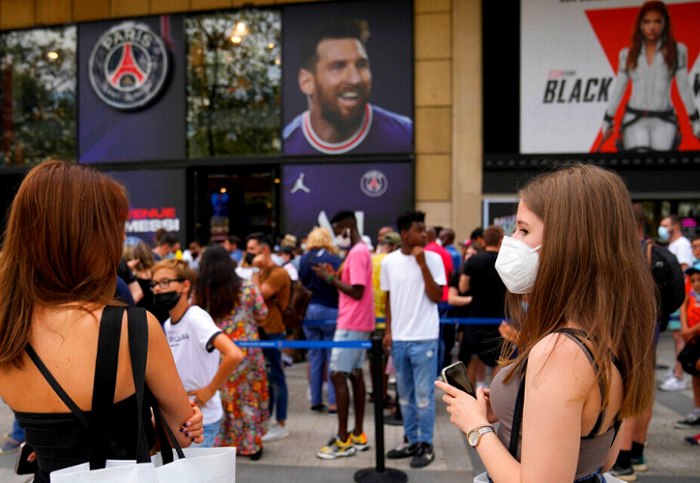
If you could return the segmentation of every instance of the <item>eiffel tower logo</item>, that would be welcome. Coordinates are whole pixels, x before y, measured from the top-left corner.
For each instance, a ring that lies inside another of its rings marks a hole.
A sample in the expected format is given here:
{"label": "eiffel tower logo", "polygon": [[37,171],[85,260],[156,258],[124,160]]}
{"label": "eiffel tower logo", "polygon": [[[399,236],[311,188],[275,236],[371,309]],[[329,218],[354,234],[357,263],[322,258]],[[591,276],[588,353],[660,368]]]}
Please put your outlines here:
{"label": "eiffel tower logo", "polygon": [[131,90],[140,87],[147,78],[148,74],[143,71],[134,58],[132,43],[125,43],[122,50],[122,55],[117,67],[110,75],[109,79],[112,86],[120,90]]}

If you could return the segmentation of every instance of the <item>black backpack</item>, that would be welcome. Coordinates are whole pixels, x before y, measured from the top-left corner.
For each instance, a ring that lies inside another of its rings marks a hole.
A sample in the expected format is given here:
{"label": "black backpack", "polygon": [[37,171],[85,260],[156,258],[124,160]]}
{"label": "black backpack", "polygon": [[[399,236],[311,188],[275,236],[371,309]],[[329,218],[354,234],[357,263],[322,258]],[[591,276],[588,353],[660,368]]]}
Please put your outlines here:
{"label": "black backpack", "polygon": [[668,250],[655,244],[651,241],[646,241],[646,259],[658,291],[660,330],[664,332],[667,328],[671,314],[680,308],[685,298],[685,279],[683,271],[675,256]]}

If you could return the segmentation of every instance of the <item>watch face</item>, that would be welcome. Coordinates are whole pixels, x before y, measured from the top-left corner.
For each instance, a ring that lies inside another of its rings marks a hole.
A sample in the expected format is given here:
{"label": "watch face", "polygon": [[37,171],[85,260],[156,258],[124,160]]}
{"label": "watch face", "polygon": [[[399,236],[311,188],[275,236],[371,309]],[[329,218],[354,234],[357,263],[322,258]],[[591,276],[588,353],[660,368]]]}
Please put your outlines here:
{"label": "watch face", "polygon": [[471,431],[468,436],[468,441],[471,446],[474,447],[478,444],[480,435],[478,431]]}

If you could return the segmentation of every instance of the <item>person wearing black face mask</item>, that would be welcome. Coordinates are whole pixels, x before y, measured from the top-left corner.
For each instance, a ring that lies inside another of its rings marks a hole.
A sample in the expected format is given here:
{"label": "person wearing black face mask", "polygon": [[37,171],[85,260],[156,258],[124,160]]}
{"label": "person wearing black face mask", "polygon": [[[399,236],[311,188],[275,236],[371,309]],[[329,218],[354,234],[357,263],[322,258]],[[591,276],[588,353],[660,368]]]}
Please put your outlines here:
{"label": "person wearing black face mask", "polygon": [[199,273],[199,266],[201,258],[200,254],[202,250],[200,244],[196,241],[192,241],[189,245],[189,249],[184,251],[182,259],[189,265],[189,267]]}
{"label": "person wearing black face mask", "polygon": [[236,272],[239,277],[244,280],[252,281],[254,270],[253,261],[262,251],[262,247],[258,242],[258,240],[266,236],[260,232],[256,232],[249,235],[246,240],[246,250],[240,264],[236,268]]}
{"label": "person wearing black face mask", "polygon": [[[209,314],[201,308],[189,303],[189,296],[197,274],[184,261],[173,259],[158,262],[153,268],[153,280],[151,284],[154,294],[154,302],[156,306],[167,310],[170,316],[165,322],[163,327],[171,349],[178,372],[188,394],[200,406],[204,419],[204,440],[201,447],[212,447],[219,430],[223,412],[222,403],[218,391],[242,360],[243,356],[241,350],[218,328]],[[219,352],[223,356],[219,364]]]}

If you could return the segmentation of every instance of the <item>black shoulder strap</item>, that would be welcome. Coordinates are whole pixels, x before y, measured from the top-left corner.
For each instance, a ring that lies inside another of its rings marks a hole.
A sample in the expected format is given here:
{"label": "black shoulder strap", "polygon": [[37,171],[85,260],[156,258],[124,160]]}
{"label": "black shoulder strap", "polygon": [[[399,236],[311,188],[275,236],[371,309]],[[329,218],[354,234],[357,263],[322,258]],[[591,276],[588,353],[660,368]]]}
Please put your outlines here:
{"label": "black shoulder strap", "polygon": [[114,401],[118,364],[118,360],[124,307],[105,306],[100,323],[98,343],[93,390],[90,431],[90,470],[105,468],[109,441],[109,417]]}
{"label": "black shoulder strap", "polygon": [[[68,395],[53,376],[30,344],[27,344],[27,353],[45,379],[75,417],[90,431],[92,425],[89,417],[77,405]],[[128,455],[121,447],[108,437],[108,442],[111,456],[120,459],[126,459]],[[96,372],[98,371],[98,367],[96,367]]]}
{"label": "black shoulder strap", "polygon": [[[586,355],[596,374],[598,373],[598,365],[590,348],[583,342],[582,338],[587,338],[587,334],[583,331],[569,328],[563,328],[556,331],[564,334],[577,344],[583,351]],[[587,436],[583,436],[582,439],[592,439],[596,437],[604,422],[606,411],[604,407],[600,412],[595,424],[592,430]],[[601,398],[601,403],[605,398],[605,389],[602,381],[599,381],[599,387]],[[613,357],[613,362],[619,370],[618,361],[616,357]]]}
{"label": "black shoulder strap", "polygon": [[[148,351],[148,329],[146,312],[143,308],[130,307],[127,309],[128,317],[129,345],[139,415],[138,426],[139,436],[137,446],[137,462],[150,462],[150,453],[144,427],[143,418],[141,417],[146,386],[145,379]],[[185,458],[184,453],[157,405],[154,400],[152,407],[156,422],[156,430],[160,444],[163,463],[167,464],[173,461],[172,449],[166,437],[166,433],[170,438],[179,458]]]}
{"label": "black shoulder strap", "polygon": [[137,463],[150,462],[150,452],[145,430],[143,419],[143,411],[145,388],[145,377],[147,361],[148,345],[148,335],[147,316],[144,308],[129,307],[127,310],[128,322],[128,329],[129,349],[137,403],[138,421],[138,435],[136,455],[136,459]]}
{"label": "black shoulder strap", "polygon": [[512,456],[517,459],[517,455],[518,443],[520,436],[523,414],[525,390],[525,383],[527,367],[527,360],[524,360],[520,385],[518,390],[513,417],[513,421],[511,431],[511,435],[509,447],[509,451]]}

